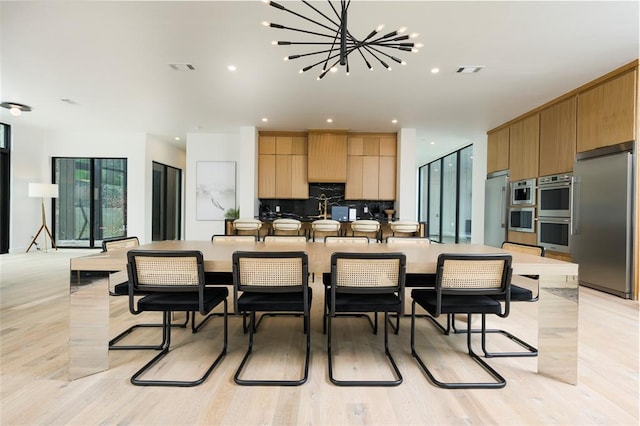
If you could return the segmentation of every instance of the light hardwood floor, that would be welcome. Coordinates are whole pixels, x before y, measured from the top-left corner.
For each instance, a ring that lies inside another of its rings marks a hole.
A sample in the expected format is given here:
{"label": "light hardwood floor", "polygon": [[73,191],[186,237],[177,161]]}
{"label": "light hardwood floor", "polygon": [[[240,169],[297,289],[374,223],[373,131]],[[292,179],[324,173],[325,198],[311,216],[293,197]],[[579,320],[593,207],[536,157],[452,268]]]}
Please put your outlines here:
{"label": "light hardwood floor", "polygon": [[[488,360],[509,382],[503,390],[442,390],[430,384],[409,353],[409,318],[402,318],[400,335],[390,337],[391,350],[405,379],[402,385],[392,388],[348,388],[332,386],[327,377],[326,342],[321,323],[322,295],[316,284],[312,311],[312,353],[309,383],[299,387],[241,387],[234,384],[233,375],[246,349],[247,336],[242,334],[240,318],[229,318],[229,354],[204,384],[194,388],[144,388],[131,385],[128,378],[153,355],[155,351],[110,351],[110,370],[71,382],[67,380],[69,301],[69,258],[88,253],[77,249],[0,256],[0,310],[1,332],[0,423],[4,425],[33,424],[333,424],[490,424],[635,425],[639,424],[638,304],[584,288],[580,290],[579,355],[579,385],[571,386],[537,374],[535,358],[508,358]],[[255,355],[246,373],[254,375],[300,374],[301,319],[269,318],[261,325],[257,336]],[[373,336],[362,319],[338,319],[336,339],[344,342],[338,346],[337,374],[343,377],[386,377],[390,374],[381,352],[381,335]],[[173,336],[174,350],[152,375],[185,378],[199,373],[216,355],[221,339],[219,320],[212,320],[195,336],[188,330],[175,330]],[[484,374],[465,354],[464,335],[441,336],[425,319],[418,323],[419,348],[424,359],[443,378],[457,380],[454,371],[464,380],[485,380]],[[518,303],[508,319],[492,319],[490,325],[506,328],[529,341],[536,341],[536,304]],[[132,321],[141,320],[129,314],[126,298],[112,298],[112,335]],[[150,329],[130,337],[130,341],[157,340],[159,329]],[[506,341],[493,335],[490,340],[494,349],[510,348]],[[362,356],[352,352],[354,344],[361,348]]]}

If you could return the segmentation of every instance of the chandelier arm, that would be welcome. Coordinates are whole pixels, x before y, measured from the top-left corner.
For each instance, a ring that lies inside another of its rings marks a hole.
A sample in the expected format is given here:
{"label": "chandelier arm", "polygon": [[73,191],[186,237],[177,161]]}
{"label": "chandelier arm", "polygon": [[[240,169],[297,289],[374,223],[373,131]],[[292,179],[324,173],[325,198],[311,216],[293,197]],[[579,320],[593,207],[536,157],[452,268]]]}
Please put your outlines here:
{"label": "chandelier arm", "polygon": [[[311,69],[324,62],[325,62],[325,59],[323,59],[309,66],[307,66],[303,68],[303,72],[305,72]],[[336,55],[331,56],[330,60],[339,56],[339,54],[334,54]]]}
{"label": "chandelier arm", "polygon": [[331,67],[325,68],[324,68],[322,73],[318,76],[318,79],[322,79],[326,74],[340,62],[340,59],[338,59]]}
{"label": "chandelier arm", "polygon": [[[278,9],[285,11],[303,19],[310,22],[327,29],[335,32],[335,28],[332,28],[313,19],[300,14],[285,7],[280,4],[271,1],[269,4]],[[330,20],[334,25],[336,24]]]}
{"label": "chandelier arm", "polygon": [[279,29],[283,29],[292,31],[301,32],[307,34],[316,35],[324,37],[331,38],[335,37],[335,35],[332,35],[315,32],[286,26],[278,24],[270,23],[270,27]]}
{"label": "chandelier arm", "polygon": [[388,54],[385,52],[378,49],[372,45],[367,46],[378,53],[385,56],[395,61],[396,62],[401,64],[402,62],[400,59]]}
{"label": "chandelier arm", "polygon": [[355,49],[360,54],[365,63],[369,69],[373,69],[371,65],[366,58],[361,50],[362,44],[359,44],[355,46],[349,53],[353,52]]}
{"label": "chandelier arm", "polygon": [[326,49],[328,50],[323,50],[319,51],[304,53],[301,54],[291,55],[287,57],[290,60],[297,59],[309,56],[311,56],[319,54],[330,53],[337,49]]}
{"label": "chandelier arm", "polygon": [[365,45],[363,45],[363,48],[371,55],[383,65],[386,69],[390,69],[389,65],[386,63],[371,50],[371,46]]}
{"label": "chandelier arm", "polygon": [[[331,51],[336,50],[338,49],[334,48],[335,44],[336,46],[336,41],[338,37],[338,33],[336,32],[333,42],[331,46]],[[329,52],[325,61],[324,69],[328,69],[326,67],[329,60],[330,53]],[[341,59],[343,54],[342,46],[341,46],[339,51],[340,55]]]}
{"label": "chandelier arm", "polygon": [[[302,1],[302,2],[329,21],[330,22],[338,28],[340,27],[340,24],[336,22],[329,17],[321,11],[307,1],[303,0]],[[331,4],[330,1],[329,4]]]}

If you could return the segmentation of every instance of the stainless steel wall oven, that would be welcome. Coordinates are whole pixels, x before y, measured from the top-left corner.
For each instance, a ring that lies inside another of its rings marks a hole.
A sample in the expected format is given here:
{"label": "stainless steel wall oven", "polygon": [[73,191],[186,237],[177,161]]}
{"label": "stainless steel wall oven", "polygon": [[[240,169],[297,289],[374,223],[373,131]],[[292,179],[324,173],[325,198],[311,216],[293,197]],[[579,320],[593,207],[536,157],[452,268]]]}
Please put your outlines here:
{"label": "stainless steel wall oven", "polygon": [[571,213],[573,201],[572,184],[572,175],[568,173],[564,174],[540,177],[538,180],[538,245],[555,252],[567,253],[571,253]]}

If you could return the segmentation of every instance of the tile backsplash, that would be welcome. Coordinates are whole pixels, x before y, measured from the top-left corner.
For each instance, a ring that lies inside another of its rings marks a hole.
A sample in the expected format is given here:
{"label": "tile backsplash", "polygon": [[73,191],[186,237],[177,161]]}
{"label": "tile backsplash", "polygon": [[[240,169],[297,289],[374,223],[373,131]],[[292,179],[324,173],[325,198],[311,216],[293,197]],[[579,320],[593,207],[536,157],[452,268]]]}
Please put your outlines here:
{"label": "tile backsplash", "polygon": [[[328,213],[331,213],[331,206],[346,206],[350,208],[355,208],[357,217],[363,219],[387,219],[384,209],[394,209],[394,201],[364,200],[351,200],[345,201],[344,197],[345,191],[345,184],[337,183],[314,183],[309,185],[309,198],[305,200],[279,199],[260,199],[260,217],[269,217],[276,216],[276,208],[278,205],[280,209],[279,213],[283,216],[300,216],[302,217],[320,215],[321,211],[321,207],[324,203],[322,193],[327,199],[327,205]],[[369,210],[365,214],[365,206]]]}

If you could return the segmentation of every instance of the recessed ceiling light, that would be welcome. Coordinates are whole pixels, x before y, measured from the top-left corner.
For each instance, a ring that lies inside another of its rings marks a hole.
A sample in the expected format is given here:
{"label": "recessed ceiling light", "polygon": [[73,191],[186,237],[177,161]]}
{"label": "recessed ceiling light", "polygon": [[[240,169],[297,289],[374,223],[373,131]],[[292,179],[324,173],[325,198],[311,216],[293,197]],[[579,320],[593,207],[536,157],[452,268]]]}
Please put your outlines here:
{"label": "recessed ceiling light", "polygon": [[439,73],[440,69],[436,67],[435,67],[431,69],[431,73],[434,74],[435,74]]}
{"label": "recessed ceiling light", "polygon": [[399,121],[397,119],[393,119],[392,122],[394,124],[395,124]]}
{"label": "recessed ceiling light", "polygon": [[18,117],[23,113],[21,112],[27,112],[32,111],[31,107],[26,105],[14,102],[2,102],[1,104],[0,102],[0,107],[6,108],[9,109],[11,115]]}
{"label": "recessed ceiling light", "polygon": [[435,145],[435,142],[433,141],[430,142],[431,145]]}
{"label": "recessed ceiling light", "polygon": [[333,121],[333,119],[329,118],[327,119],[327,123],[332,123]]}
{"label": "recessed ceiling light", "polygon": [[229,65],[228,68],[229,71],[234,72],[238,69],[237,68],[235,65]]}
{"label": "recessed ceiling light", "polygon": [[268,122],[268,118],[265,117],[261,119],[263,123],[264,122]]}
{"label": "recessed ceiling light", "polygon": [[176,142],[177,141],[180,141],[181,138],[179,137],[175,137]]}

